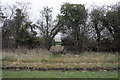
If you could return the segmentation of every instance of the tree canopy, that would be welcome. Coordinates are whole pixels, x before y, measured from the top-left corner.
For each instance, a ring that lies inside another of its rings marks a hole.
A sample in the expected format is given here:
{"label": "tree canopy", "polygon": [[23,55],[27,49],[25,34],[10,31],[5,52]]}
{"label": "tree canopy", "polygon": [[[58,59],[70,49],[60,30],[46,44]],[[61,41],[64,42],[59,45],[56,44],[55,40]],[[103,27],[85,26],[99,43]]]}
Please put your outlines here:
{"label": "tree canopy", "polygon": [[75,53],[77,53],[85,51],[120,51],[120,14],[120,6],[119,2],[115,5],[111,5],[107,7],[95,7],[95,6],[90,10],[86,9],[86,6],[83,4],[79,4],[63,3],[61,6],[60,13],[54,18],[53,19],[53,13],[52,15],[53,9],[49,7],[45,7],[39,12],[39,16],[37,22],[32,21],[28,18],[32,17],[28,15],[28,9],[30,9],[30,3],[23,3],[17,2],[14,6],[10,6],[7,10],[2,9],[2,6],[0,6],[0,20],[1,20],[3,24],[1,27],[2,30],[3,48],[9,47],[7,48],[13,47],[18,48],[23,46],[29,48],[29,49],[34,48],[47,48],[49,51],[54,42],[54,37],[60,32],[62,35],[62,41],[63,45],[67,51],[71,51]]}

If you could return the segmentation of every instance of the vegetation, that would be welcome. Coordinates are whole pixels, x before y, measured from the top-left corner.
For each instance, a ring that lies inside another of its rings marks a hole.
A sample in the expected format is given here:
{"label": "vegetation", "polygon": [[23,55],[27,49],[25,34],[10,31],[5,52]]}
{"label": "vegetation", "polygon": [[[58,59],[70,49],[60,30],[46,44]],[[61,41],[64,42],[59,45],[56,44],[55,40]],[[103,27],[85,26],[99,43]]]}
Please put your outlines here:
{"label": "vegetation", "polygon": [[[29,2],[25,3],[20,2],[16,2],[13,6],[6,7],[1,5],[1,2],[0,5],[0,34],[2,37],[2,43],[3,53],[1,61],[2,61],[2,68],[4,69],[7,67],[17,67],[16,71],[11,71],[3,70],[3,78],[118,78],[118,74],[117,70],[119,70],[119,68],[118,64],[120,63],[118,59],[119,58],[120,48],[120,2],[119,2],[114,5],[107,5],[103,7],[93,6],[90,11],[88,8],[87,10],[85,5],[83,4],[78,4],[64,3],[61,5],[60,14],[58,14],[54,19],[52,13],[52,8],[46,7],[45,7],[40,11],[38,20],[36,22],[29,19],[32,17],[27,14],[29,14],[30,4]],[[32,71],[28,68],[33,68],[33,70],[35,70],[39,68],[46,69],[51,68],[62,69],[66,68],[67,69],[76,69],[80,68],[83,69],[83,72],[73,71],[45,71],[47,72],[41,71]],[[60,41],[55,41],[54,39],[55,37],[59,32],[62,36]],[[98,71],[96,70],[96,72],[91,70],[91,72],[85,70],[88,70],[86,69],[99,69],[103,71]],[[26,71],[20,70],[20,72],[18,67],[27,68]],[[113,71],[107,71],[104,69],[110,69]],[[33,15],[32,15],[33,18],[35,16]],[[54,45],[57,44],[57,46]]]}
{"label": "vegetation", "polygon": [[37,23],[39,24],[37,25],[40,31],[42,37],[44,41],[45,48],[49,50],[50,50],[51,47],[54,40],[55,35],[60,31],[61,27],[60,23],[59,25],[59,20],[53,20],[52,17],[52,9],[47,7],[46,7],[41,11],[40,18]]}
{"label": "vegetation", "polygon": [[104,71],[96,72],[80,72],[68,71],[62,72],[64,71],[11,71],[13,72],[9,71],[3,71],[3,78],[118,78],[118,72],[117,71],[113,72],[109,71],[108,72]]}
{"label": "vegetation", "polygon": [[[50,54],[52,53],[42,50],[38,50],[34,49],[30,51],[29,51],[25,54],[24,54],[20,51],[19,53],[17,49],[14,53],[12,51],[9,55],[10,51],[6,52],[3,53],[3,59],[2,57],[3,65],[4,66],[12,66],[27,67],[44,68],[85,68],[83,69],[92,68],[105,68],[107,69],[118,68],[118,62],[119,64],[118,57],[118,53],[98,53],[90,52],[92,53],[88,52],[79,54],[67,54],[63,55],[55,53]],[[37,53],[35,52],[38,51]]]}
{"label": "vegetation", "polygon": [[17,59],[13,57],[7,56],[6,56],[1,60],[3,61],[7,61],[12,62],[17,61]]}
{"label": "vegetation", "polygon": [[[27,10],[31,8],[29,8],[30,3],[23,3],[17,2],[14,6],[10,6],[9,11],[6,11],[1,8],[5,8],[2,5],[0,8],[0,12],[1,18],[3,25],[1,26],[2,28],[2,32],[3,48],[8,48],[13,47],[17,48],[22,47],[26,47],[30,49],[33,48],[45,48],[49,50],[52,46],[54,42],[54,38],[57,33],[61,31],[62,36],[62,40],[63,46],[65,46],[65,51],[70,51],[74,53],[78,53],[86,51],[105,51],[110,52],[108,51],[113,51],[119,52],[120,50],[119,42],[120,40],[120,22],[119,18],[120,6],[119,2],[114,5],[109,5],[112,7],[98,7],[94,6],[92,10],[90,11],[86,9],[85,5],[79,4],[64,3],[61,7],[60,14],[59,13],[55,19],[52,18],[52,8],[46,7],[43,8],[39,14],[40,16],[36,23],[33,24],[33,21],[30,21],[29,18]],[[7,13],[11,13],[8,16]]]}
{"label": "vegetation", "polygon": [[[65,3],[67,4],[63,4],[61,8],[61,16],[63,20],[62,19],[63,23],[64,28],[65,28],[68,30],[63,32],[66,32],[68,37],[69,35],[71,39],[69,40],[73,39],[72,40],[73,43],[68,42],[68,44],[72,44],[72,47],[68,50],[76,51],[80,51],[78,52],[82,51],[82,45],[81,41],[82,43],[81,38],[80,36],[83,35],[82,37],[84,37],[83,30],[84,28],[85,30],[85,24],[87,17],[87,10],[85,10],[85,6],[80,4],[73,4]],[[65,43],[68,41],[63,42]]]}

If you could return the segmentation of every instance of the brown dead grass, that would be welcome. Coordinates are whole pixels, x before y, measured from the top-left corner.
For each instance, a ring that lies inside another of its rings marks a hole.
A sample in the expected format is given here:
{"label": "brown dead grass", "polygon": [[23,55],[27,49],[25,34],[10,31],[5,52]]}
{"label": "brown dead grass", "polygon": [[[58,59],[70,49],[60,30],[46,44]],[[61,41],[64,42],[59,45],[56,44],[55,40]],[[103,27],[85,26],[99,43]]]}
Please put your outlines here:
{"label": "brown dead grass", "polygon": [[94,67],[109,68],[117,68],[118,66],[118,53],[112,54],[114,53],[99,53],[87,52],[79,54],[75,55],[77,54],[73,54],[57,55],[59,54],[55,55],[51,54],[51,52],[44,49],[31,49],[33,50],[24,49],[8,50],[10,49],[6,50],[3,50],[2,56],[3,54],[3,60],[6,56],[10,56],[9,57],[17,59],[17,60],[12,62],[8,60],[3,61],[3,66],[18,66],[33,67],[50,68],[90,68]]}

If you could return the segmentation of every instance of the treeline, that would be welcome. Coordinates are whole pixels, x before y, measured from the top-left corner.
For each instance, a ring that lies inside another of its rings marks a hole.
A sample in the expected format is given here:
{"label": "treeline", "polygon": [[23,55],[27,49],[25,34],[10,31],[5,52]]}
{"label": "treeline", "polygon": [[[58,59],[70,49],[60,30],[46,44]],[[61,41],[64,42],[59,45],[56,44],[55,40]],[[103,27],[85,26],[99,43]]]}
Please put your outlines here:
{"label": "treeline", "polygon": [[71,51],[77,53],[85,51],[120,51],[120,2],[119,2],[114,5],[98,7],[93,5],[92,9],[86,9],[85,5],[81,4],[76,4],[64,3],[61,7],[60,14],[57,15],[56,19],[53,19],[52,10],[52,8],[46,7],[45,7],[40,11],[39,16],[39,17],[36,23],[35,23],[29,19],[30,17],[35,15],[28,16],[28,12],[26,12],[30,9],[29,4],[30,3],[25,3],[17,2],[14,6],[10,6],[10,7],[4,10],[4,9],[1,5],[0,8],[0,21],[2,22],[2,26],[0,27],[2,32],[2,47],[5,48],[14,48],[25,47],[30,49],[35,48],[45,48],[49,50],[53,44],[55,35],[60,32],[62,35],[62,45],[64,45],[66,51]]}

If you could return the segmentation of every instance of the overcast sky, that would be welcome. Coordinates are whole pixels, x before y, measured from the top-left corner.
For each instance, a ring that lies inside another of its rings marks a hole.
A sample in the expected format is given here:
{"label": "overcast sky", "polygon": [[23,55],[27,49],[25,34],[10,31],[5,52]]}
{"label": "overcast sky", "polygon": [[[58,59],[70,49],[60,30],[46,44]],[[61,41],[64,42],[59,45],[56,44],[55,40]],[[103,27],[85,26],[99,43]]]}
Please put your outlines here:
{"label": "overcast sky", "polygon": [[53,13],[54,17],[60,12],[60,8],[63,3],[67,2],[81,4],[85,4],[88,9],[90,6],[91,5],[99,5],[97,6],[105,5],[109,5],[114,4],[119,1],[120,1],[120,0],[0,0],[1,1],[3,5],[11,5],[15,3],[16,2],[22,2],[20,1],[25,2],[30,2],[31,4],[31,9],[32,7],[30,14],[33,15],[34,13],[34,17],[31,17],[35,19],[39,16],[37,16],[38,12],[39,11],[43,9],[43,7],[48,6],[48,7],[52,7],[53,9]]}
{"label": "overcast sky", "polygon": [[[3,6],[4,5],[11,5],[15,3],[16,2],[30,2],[31,4],[31,10],[29,14],[34,16],[30,16],[32,20],[36,20],[38,16],[38,11],[42,10],[44,6],[45,7],[46,6],[54,8],[53,9],[53,14],[54,18],[60,11],[60,8],[62,4],[66,2],[73,3],[81,4],[85,4],[86,7],[89,8],[91,4],[92,5],[96,5],[100,6],[105,5],[109,5],[116,4],[116,2],[120,1],[120,0],[0,0]],[[60,34],[59,33],[56,37],[56,39],[59,39],[60,38]]]}

